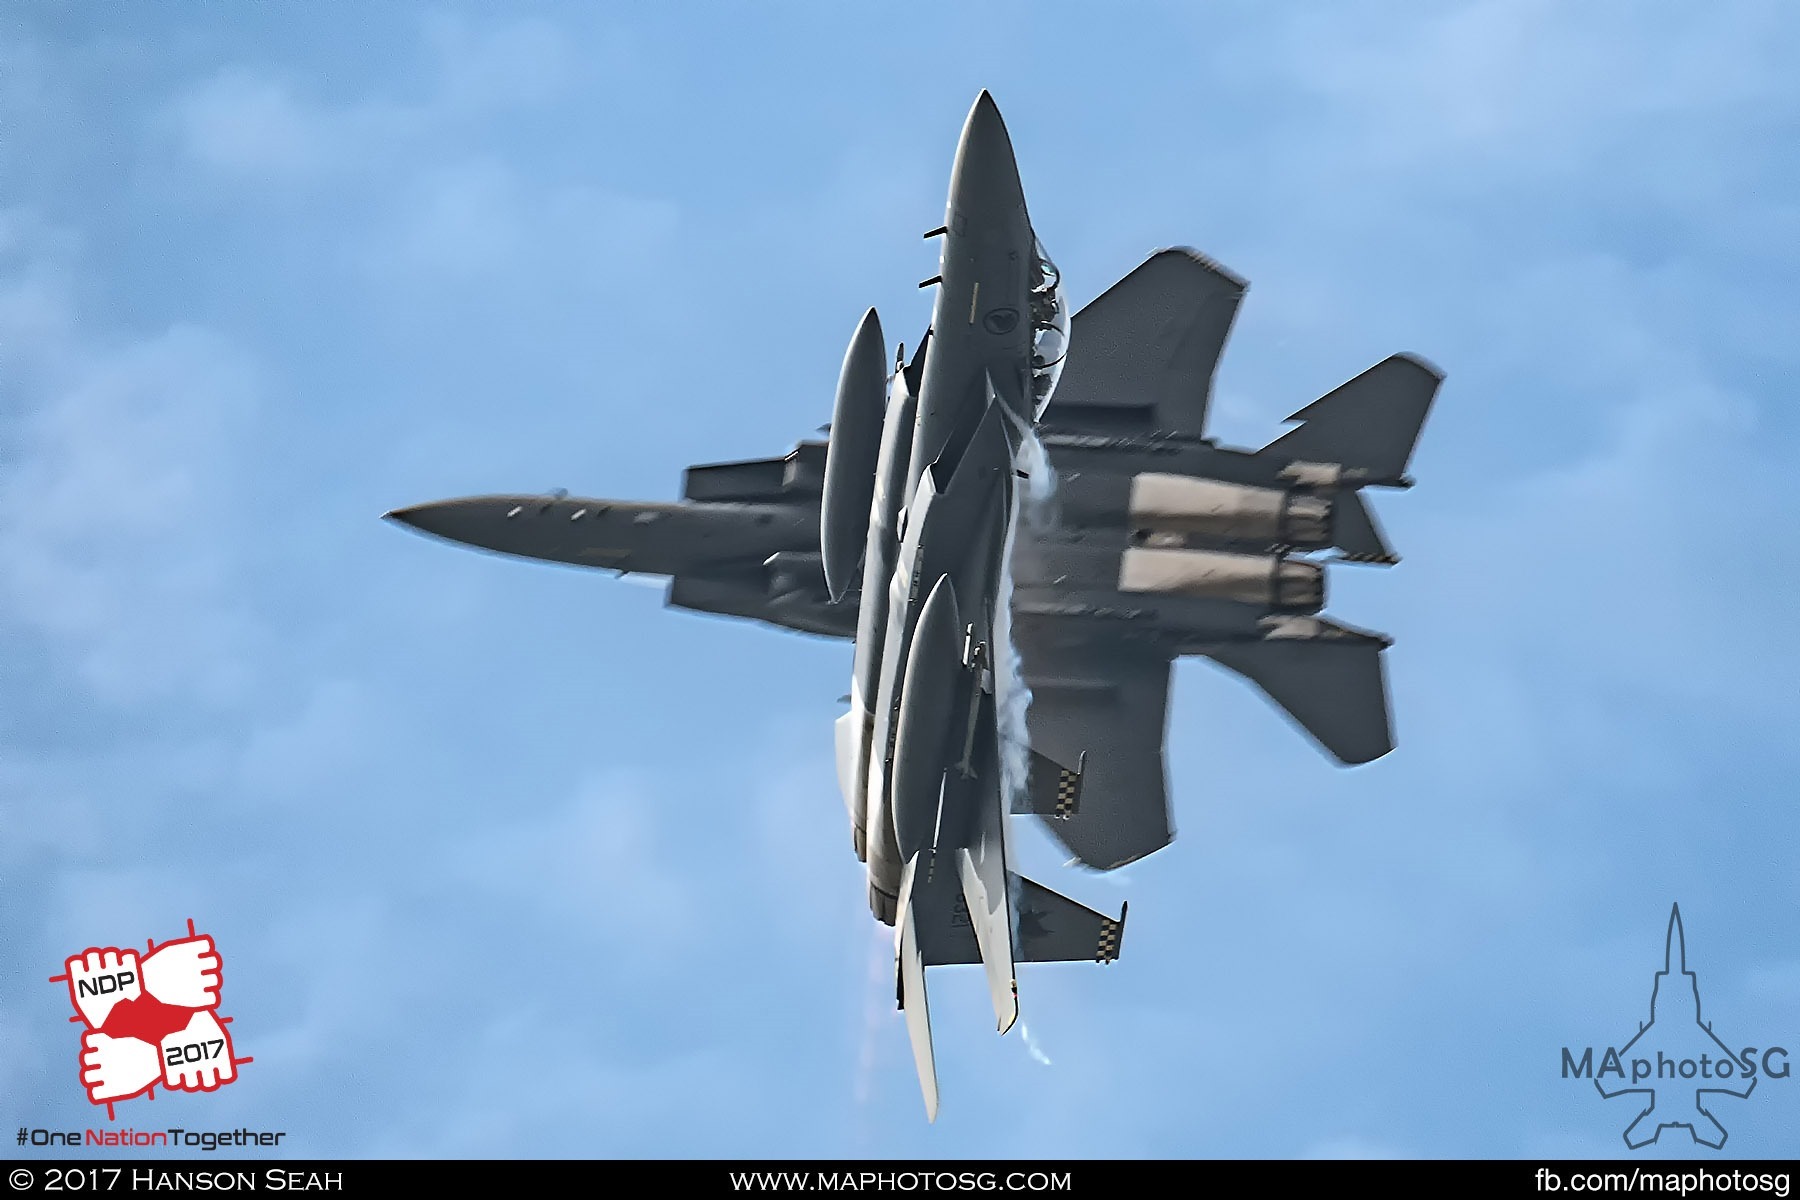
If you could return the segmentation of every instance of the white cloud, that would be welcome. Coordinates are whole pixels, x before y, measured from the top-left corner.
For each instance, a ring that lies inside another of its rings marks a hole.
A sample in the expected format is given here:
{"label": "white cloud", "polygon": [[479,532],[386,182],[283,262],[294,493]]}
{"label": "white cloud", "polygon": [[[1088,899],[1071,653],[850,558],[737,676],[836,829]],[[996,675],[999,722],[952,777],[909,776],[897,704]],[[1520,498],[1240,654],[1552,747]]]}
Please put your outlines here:
{"label": "white cloud", "polygon": [[[0,580],[0,615],[58,643],[94,693],[112,702],[129,703],[192,688],[216,701],[238,689],[248,621],[233,599],[228,531],[233,530],[234,459],[256,411],[257,376],[249,357],[227,339],[204,327],[181,323],[150,334],[95,338],[77,302],[70,269],[52,256],[57,238],[38,254],[26,249],[0,280],[0,340],[23,387],[6,418],[6,436],[19,458],[0,482],[0,552],[10,568]],[[15,214],[12,229],[30,229],[35,221]]]}
{"label": "white cloud", "polygon": [[510,811],[502,822],[478,830],[451,851],[449,871],[477,886],[557,915],[558,920],[616,947],[610,954],[641,964],[657,962],[684,945],[698,930],[701,899],[676,865],[684,854],[679,822],[672,821],[665,790],[633,774],[611,772],[584,777],[565,806],[533,817]]}
{"label": "white cloud", "polygon": [[401,188],[391,217],[372,234],[365,262],[370,282],[378,286],[411,285],[431,288],[442,284],[530,278],[542,286],[546,279],[595,272],[601,281],[638,267],[664,250],[677,225],[676,211],[669,203],[637,198],[587,184],[534,188],[504,164],[487,159],[426,170]]}
{"label": "white cloud", "polygon": [[[388,173],[473,120],[512,108],[541,106],[557,98],[580,73],[572,46],[558,27],[538,20],[479,24],[453,15],[434,14],[424,22],[424,82],[405,97],[370,94],[348,101],[327,98],[318,87],[324,81],[303,79],[268,67],[246,64],[227,65],[178,95],[157,116],[155,123],[187,160],[204,171],[237,183],[288,189],[338,173]],[[601,54],[603,62],[620,56]]]}
{"label": "white cloud", "polygon": [[322,171],[351,151],[347,143],[359,140],[368,119],[320,110],[299,98],[288,83],[240,68],[226,68],[178,99],[168,115],[182,150],[201,166],[229,176],[289,183]]}
{"label": "white cloud", "polygon": [[1385,1160],[1408,1159],[1421,1157],[1389,1144],[1354,1135],[1346,1135],[1325,1139],[1309,1146],[1299,1156],[1306,1159],[1341,1160]]}
{"label": "white cloud", "polygon": [[0,839],[0,867],[16,870],[28,861],[54,850],[82,859],[92,855],[103,842],[104,823],[100,807],[71,778],[42,764],[9,757],[0,763],[0,827],[6,835]]}
{"label": "white cloud", "polygon": [[560,27],[544,20],[524,19],[502,23],[474,22],[458,15],[432,14],[425,21],[425,39],[436,65],[435,103],[464,111],[490,111],[548,103],[564,93],[582,71],[582,63],[614,66],[623,54],[623,43],[608,38],[577,48]]}
{"label": "white cloud", "polygon": [[339,809],[359,803],[357,796],[345,794],[344,777],[363,777],[379,733],[393,728],[393,722],[384,722],[361,681],[330,677],[313,683],[290,714],[271,714],[266,721],[245,731],[237,763],[239,795],[300,803],[316,809]]}
{"label": "white cloud", "polygon": [[1679,119],[1762,103],[1789,86],[1780,34],[1792,17],[1781,4],[1724,4],[1700,12],[1681,5],[1654,6],[1658,19],[1648,20],[1645,4],[1568,4],[1550,0],[1473,0],[1403,21],[1370,21],[1368,6],[1348,5],[1283,14],[1293,82],[1333,101],[1334,123],[1382,135],[1357,142],[1353,152],[1369,165],[1401,163],[1446,171],[1456,161],[1484,160],[1509,172],[1577,171],[1632,122]]}

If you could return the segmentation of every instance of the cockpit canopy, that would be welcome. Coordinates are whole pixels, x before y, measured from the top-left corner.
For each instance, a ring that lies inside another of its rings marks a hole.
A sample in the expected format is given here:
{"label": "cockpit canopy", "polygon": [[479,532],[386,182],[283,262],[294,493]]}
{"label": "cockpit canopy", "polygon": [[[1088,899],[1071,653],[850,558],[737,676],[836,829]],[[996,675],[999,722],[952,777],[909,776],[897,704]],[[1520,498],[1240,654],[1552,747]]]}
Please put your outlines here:
{"label": "cockpit canopy", "polygon": [[1041,417],[1049,402],[1062,372],[1068,345],[1069,317],[1059,271],[1034,235],[1035,259],[1033,281],[1029,297],[1033,331],[1032,358],[1032,378],[1035,407],[1034,418]]}

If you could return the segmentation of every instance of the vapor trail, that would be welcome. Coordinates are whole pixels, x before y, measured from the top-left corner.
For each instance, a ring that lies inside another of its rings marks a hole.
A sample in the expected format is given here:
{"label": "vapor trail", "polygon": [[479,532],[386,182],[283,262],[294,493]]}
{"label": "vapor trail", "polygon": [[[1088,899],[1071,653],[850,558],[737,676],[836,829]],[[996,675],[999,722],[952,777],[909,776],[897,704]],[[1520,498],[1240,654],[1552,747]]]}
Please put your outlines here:
{"label": "vapor trail", "polygon": [[1012,635],[1013,557],[1021,517],[1034,529],[1042,529],[1052,521],[1056,476],[1034,427],[1015,425],[1021,437],[1014,464],[1026,474],[1023,488],[1014,488],[996,602],[995,643],[996,700],[1000,718],[1003,786],[1008,804],[1023,795],[1028,784],[1029,758],[1029,735],[1026,717],[1032,696],[1023,676],[1021,659]]}
{"label": "vapor trail", "polygon": [[885,926],[876,924],[867,948],[867,971],[864,990],[863,1021],[853,1094],[853,1100],[857,1111],[856,1138],[858,1145],[865,1148],[871,1143],[873,1132],[870,1121],[879,1044],[886,1013],[883,995],[891,995],[892,982],[889,974],[892,968],[891,944]]}
{"label": "vapor trail", "polygon": [[[1030,746],[1027,715],[1032,695],[1023,675],[1021,658],[1012,634],[1012,600],[1014,592],[1013,555],[1021,519],[1036,531],[1052,523],[1056,476],[1033,426],[1017,427],[1021,441],[1015,457],[1015,467],[1026,474],[1022,488],[1012,489],[1012,504],[998,590],[995,635],[996,702],[999,714],[1002,781],[1008,812],[1028,788]],[[1021,1034],[1032,1059],[1048,1067],[1052,1063],[1021,1018]],[[1016,947],[1018,940],[1019,887],[1015,873],[1009,905],[1014,925],[1012,936]],[[1010,823],[1003,820],[1003,829],[1010,835]]]}

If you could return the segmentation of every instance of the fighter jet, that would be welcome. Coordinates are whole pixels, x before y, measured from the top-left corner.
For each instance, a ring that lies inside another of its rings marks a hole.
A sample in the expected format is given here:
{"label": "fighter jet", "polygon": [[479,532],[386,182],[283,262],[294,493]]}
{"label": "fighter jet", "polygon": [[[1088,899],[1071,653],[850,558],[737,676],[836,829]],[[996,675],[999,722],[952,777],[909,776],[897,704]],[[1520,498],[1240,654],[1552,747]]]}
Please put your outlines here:
{"label": "fighter jet", "polygon": [[[1015,475],[1022,473],[1019,452],[1055,389],[1067,346],[1068,318],[1058,273],[1032,231],[1009,135],[991,98],[984,91],[969,114],[956,155],[944,225],[926,236],[943,238],[932,322],[912,368],[883,377],[884,344],[874,312],[867,314],[846,355],[833,417],[820,510],[823,575],[831,598],[842,600],[860,559],[862,570],[849,711],[837,722],[837,764],[857,851],[867,865],[870,910],[896,928],[897,982],[928,1112],[935,1119],[938,1097],[924,981],[925,966],[970,959],[947,943],[951,931],[966,926],[986,973],[999,1032],[1008,1031],[1018,1013],[1015,958],[1116,957],[1121,925],[1012,874],[1006,865],[1005,828],[1009,798],[1027,793],[1026,747],[1006,745],[999,698],[1008,609],[1004,580],[1018,516]],[[1014,939],[1014,895],[1055,911],[1060,923],[1086,932],[1075,944]]]}
{"label": "fighter jet", "polygon": [[1055,519],[1020,543],[1013,633],[1030,693],[1029,728],[1033,752],[1079,775],[1078,809],[1048,823],[1051,831],[1082,864],[1105,870],[1122,866],[1166,846],[1172,838],[1163,745],[1171,663],[1178,656],[1205,655],[1255,684],[1340,763],[1352,766],[1380,758],[1394,747],[1383,657],[1389,637],[1320,617],[1330,562],[1390,565],[1399,562],[1364,499],[1363,488],[1410,488],[1408,465],[1443,375],[1416,354],[1393,355],[1292,414],[1296,425],[1256,452],[1221,447],[1204,433],[1212,379],[1247,283],[1196,251],[1161,250],[1075,315],[1069,360],[1039,432],[1058,479]]}
{"label": "fighter jet", "polygon": [[[879,320],[871,309],[859,327],[844,361],[822,474],[813,485],[816,448],[804,445],[780,463],[727,464],[690,471],[685,506],[517,497],[455,501],[388,514],[418,529],[507,553],[673,576],[670,603],[749,616],[814,632],[841,633],[854,612],[851,710],[838,722],[837,765],[874,916],[896,928],[896,979],[929,1117],[936,1119],[938,1092],[924,980],[926,966],[982,963],[1001,1033],[1018,1015],[1015,961],[1115,960],[1125,917],[1109,918],[1008,871],[1004,847],[1008,801],[1028,793],[1024,747],[1003,745],[995,667],[1002,629],[1010,617],[1004,581],[1016,523],[1018,451],[1048,402],[1062,369],[1069,324],[1059,275],[1032,231],[1009,134],[991,97],[983,91],[967,118],[956,154],[944,224],[926,235],[943,239],[932,322],[912,361],[889,374]],[[825,606],[808,602],[808,583],[823,583]],[[812,529],[799,531],[811,500]],[[847,600],[860,565],[854,609]]]}
{"label": "fighter jet", "polygon": [[[1390,638],[1321,617],[1331,563],[1397,563],[1362,489],[1411,487],[1408,464],[1443,375],[1416,355],[1394,355],[1293,414],[1298,424],[1255,452],[1222,447],[1204,433],[1213,374],[1247,284],[1193,249],[1160,250],[1072,318],[1060,380],[1037,428],[1057,478],[1048,522],[1020,522],[1013,564],[1012,634],[1031,693],[1029,786],[1012,810],[1035,813],[1080,863],[1104,871],[1164,847],[1173,837],[1163,749],[1171,662],[1181,656],[1205,656],[1253,682],[1340,763],[1360,765],[1394,747],[1383,657]],[[846,532],[820,525],[829,445],[806,440],[783,458],[690,467],[679,504],[639,504],[516,494],[449,501],[390,513],[393,519],[448,539],[508,554],[669,576],[670,606],[755,620],[824,637],[850,638],[870,612],[854,587],[834,603],[821,552],[835,543],[840,568]],[[883,465],[849,503],[873,493],[863,577],[888,578],[908,446],[878,452]],[[927,349],[892,377],[887,421],[834,420],[830,439],[865,456],[873,438],[903,439]],[[877,390],[879,325],[866,317],[845,363],[839,407]],[[870,697],[878,686],[872,639],[859,640],[855,676]],[[851,801],[852,839],[860,858],[866,854],[867,813]],[[868,712],[853,691],[851,713]]]}

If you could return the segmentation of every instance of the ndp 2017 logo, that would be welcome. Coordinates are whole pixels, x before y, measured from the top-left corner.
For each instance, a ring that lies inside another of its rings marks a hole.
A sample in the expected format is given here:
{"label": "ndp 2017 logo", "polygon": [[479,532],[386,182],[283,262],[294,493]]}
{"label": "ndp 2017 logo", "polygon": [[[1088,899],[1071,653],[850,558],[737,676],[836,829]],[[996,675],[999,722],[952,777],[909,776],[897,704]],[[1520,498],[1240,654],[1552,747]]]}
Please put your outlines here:
{"label": "ndp 2017 logo", "polygon": [[237,1067],[253,1060],[236,1057],[228,1029],[232,1018],[219,1016],[223,964],[211,937],[197,932],[190,918],[186,936],[158,944],[152,938],[142,954],[133,949],[91,947],[66,959],[64,973],[50,978],[51,983],[66,983],[77,1015],[70,1020],[83,1024],[78,1076],[92,1104],[105,1105],[110,1120],[116,1103],[139,1096],[151,1096],[158,1084],[175,1091],[210,1092],[235,1080]]}

